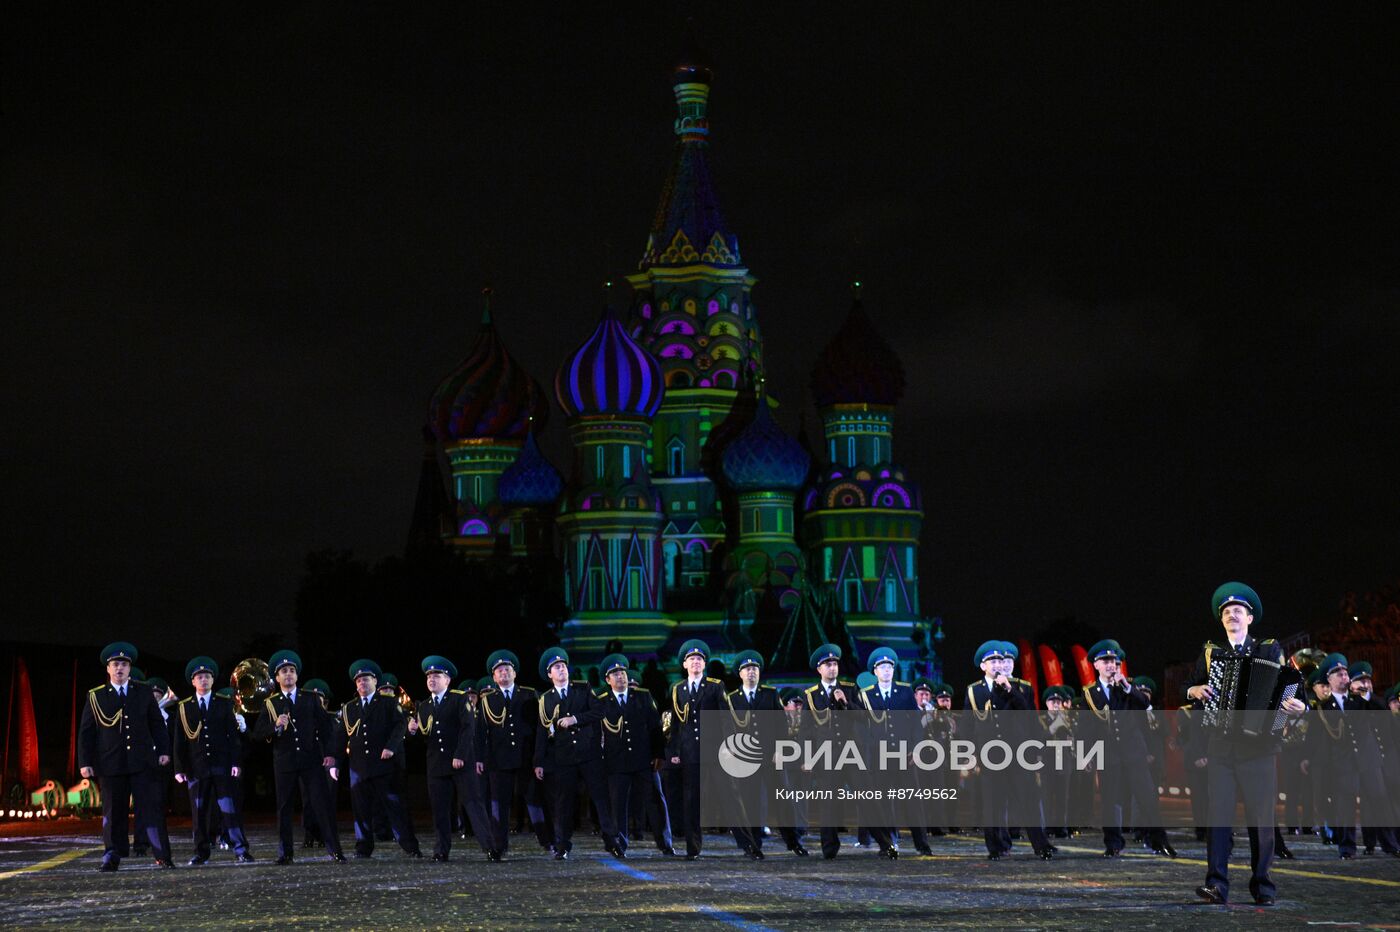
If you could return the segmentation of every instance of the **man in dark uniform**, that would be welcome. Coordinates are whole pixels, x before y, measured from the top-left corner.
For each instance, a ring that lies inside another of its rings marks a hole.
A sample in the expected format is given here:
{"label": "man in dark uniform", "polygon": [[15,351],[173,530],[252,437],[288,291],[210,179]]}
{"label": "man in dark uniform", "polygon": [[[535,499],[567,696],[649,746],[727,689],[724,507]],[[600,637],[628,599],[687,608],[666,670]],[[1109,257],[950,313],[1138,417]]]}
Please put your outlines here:
{"label": "man in dark uniform", "polygon": [[174,748],[175,781],[185,785],[189,795],[195,853],[189,865],[205,864],[210,857],[215,836],[214,824],[215,812],[219,813],[221,831],[227,835],[239,864],[253,861],[242,825],[236,783],[240,773],[242,741],[232,701],[213,694],[213,685],[219,673],[218,664],[209,656],[198,656],[187,664],[185,674],[195,691],[193,696],[180,702],[173,717],[176,721]]}
{"label": "man in dark uniform", "polygon": [[474,716],[464,691],[449,688],[458,671],[454,663],[439,655],[429,655],[421,663],[429,696],[417,704],[407,723],[408,734],[422,735],[426,748],[426,764],[428,791],[436,838],[432,861],[448,862],[451,847],[454,815],[458,807],[464,809],[476,839],[490,860],[497,860],[491,844],[492,832],[472,763]]}
{"label": "man in dark uniform", "polygon": [[165,723],[150,688],[129,682],[131,665],[138,655],[135,647],[127,642],[114,642],[99,652],[107,671],[108,682],[89,691],[78,734],[78,766],[83,778],[97,779],[102,799],[104,854],[99,870],[114,871],[131,850],[127,832],[129,800],[134,798],[138,823],[146,827],[148,843],[156,852],[158,866],[173,868],[169,847],[160,847],[165,812],[154,810],[160,803],[154,798],[148,773],[153,767],[169,765],[171,749]]}
{"label": "man in dark uniform", "polygon": [[[301,823],[303,831],[302,848],[323,847],[325,843],[321,835],[318,820],[310,809],[303,805],[301,813]],[[326,681],[320,678],[313,678],[300,685],[301,689],[313,695],[327,713],[334,717],[334,695]],[[324,777],[333,807],[337,804],[338,781],[331,778],[328,771]]]}
{"label": "man in dark uniform", "polygon": [[[825,643],[812,653],[808,661],[818,676],[818,682],[804,690],[807,720],[805,727],[814,740],[830,740],[837,749],[849,740],[860,740],[860,716],[847,713],[863,709],[856,684],[839,679],[840,662],[843,655],[840,646]],[[824,859],[834,859],[839,853],[841,845],[838,826],[828,825],[820,829],[821,845]],[[882,856],[894,859],[898,854],[887,828],[875,827],[868,830],[879,846]]]}
{"label": "man in dark uniform", "polygon": [[534,689],[515,683],[519,660],[510,650],[497,650],[488,659],[487,666],[494,680],[493,687],[482,692],[478,700],[480,715],[475,730],[476,772],[486,776],[489,788],[489,816],[493,831],[492,847],[501,857],[508,851],[511,810],[517,782],[523,775],[527,778],[525,800],[530,821],[540,845],[547,849],[551,846],[551,834],[547,829],[538,784],[531,773],[538,716],[538,698]]}
{"label": "man in dark uniform", "polygon": [[[982,643],[974,654],[974,662],[983,672],[983,677],[967,687],[965,705],[973,714],[976,737],[981,745],[993,740],[1005,741],[1014,748],[1030,735],[1035,698],[1027,681],[1010,676],[1019,650],[1010,642],[993,640]],[[1010,853],[1012,847],[1009,818],[1013,799],[1021,809],[1037,808],[1040,813],[1025,830],[1037,857],[1049,861],[1055,850],[1044,830],[1044,816],[1033,774],[1019,767],[1011,767],[1003,770],[982,769],[979,781],[981,817],[989,860],[1000,860]]]}
{"label": "man in dark uniform", "polygon": [[[665,749],[659,714],[652,696],[644,690],[631,688],[628,662],[625,656],[614,652],[603,659],[600,669],[608,686],[601,696],[602,712],[603,764],[609,788],[609,803],[618,833],[617,853],[625,857],[630,829],[630,817],[634,817],[644,826],[653,803],[653,795],[658,792],[656,776]],[[663,853],[674,854],[665,817],[658,813],[653,828],[655,843]]]}
{"label": "man in dark uniform", "polygon": [[255,737],[271,741],[274,755],[274,776],[279,826],[279,866],[293,862],[292,819],[295,795],[299,789],[303,805],[318,823],[331,860],[344,862],[335,819],[335,806],[326,777],[327,771],[335,768],[336,725],[334,720],[315,695],[297,688],[302,659],[294,651],[282,650],[274,654],[269,663],[279,688],[277,693],[267,698],[265,713],[260,715],[254,731]]}
{"label": "man in dark uniform", "polygon": [[[1233,843],[1232,823],[1237,793],[1243,798],[1251,850],[1250,890],[1257,905],[1272,906],[1275,901],[1276,888],[1269,873],[1274,854],[1275,803],[1277,798],[1276,759],[1281,746],[1272,736],[1251,737],[1216,727],[1206,738],[1207,781],[1209,805],[1206,882],[1195,891],[1205,901],[1222,905],[1229,900],[1228,862]],[[1208,642],[1197,662],[1186,698],[1200,704],[1216,698],[1208,682],[1211,653],[1227,649],[1280,664],[1286,662],[1281,646],[1273,639],[1258,641],[1248,633],[1252,622],[1262,616],[1262,605],[1256,592],[1244,583],[1232,582],[1218,586],[1212,598],[1212,612],[1223,627],[1229,647],[1219,647]],[[1284,709],[1294,715],[1306,710],[1301,701],[1293,697],[1285,702]]]}
{"label": "man in dark uniform", "polygon": [[[876,682],[861,689],[861,703],[870,715],[869,734],[874,739],[888,741],[891,747],[903,740],[910,749],[923,738],[918,727],[918,707],[912,687],[908,683],[896,682],[893,677],[899,656],[891,647],[883,646],[874,649],[867,658],[867,665]],[[915,849],[920,855],[931,856],[926,827],[922,825],[910,826],[910,835]],[[912,767],[905,773],[918,782],[921,771]],[[891,827],[891,839],[894,831]]]}
{"label": "man in dark uniform", "polygon": [[[760,683],[763,664],[762,656],[755,650],[745,650],[736,655],[735,662],[741,681],[740,687],[726,695],[726,705],[737,728],[754,736],[767,754],[771,757],[778,735],[772,733],[771,723],[777,721],[776,716],[750,713],[776,713],[784,711],[776,688]],[[738,847],[755,860],[762,860],[764,810],[760,809],[750,821],[759,824],[731,828]],[[798,856],[808,855],[794,826],[779,826],[779,831],[788,849]],[[761,791],[762,798],[769,798],[769,788],[765,785]]]}
{"label": "man in dark uniform", "polygon": [[686,839],[686,860],[696,860],[700,855],[703,838],[700,815],[701,757],[700,733],[701,723],[700,711],[724,709],[724,687],[718,679],[704,675],[710,652],[708,646],[702,639],[691,639],[682,644],[679,654],[686,678],[672,685],[670,693],[672,721],[668,758],[678,769],[681,787],[682,817]]}
{"label": "man in dark uniform", "polygon": [[[1373,855],[1378,844],[1387,855],[1400,856],[1394,825],[1397,820],[1384,786],[1388,761],[1386,752],[1390,735],[1377,726],[1385,720],[1381,715],[1369,714],[1364,717],[1369,734],[1362,736],[1362,750],[1357,763],[1371,772],[1359,772],[1362,789],[1362,841],[1365,855]],[[1373,667],[1369,661],[1353,661],[1349,670],[1351,695],[1360,700],[1363,709],[1370,713],[1388,711],[1388,705],[1374,692]]]}
{"label": "man in dark uniform", "polygon": [[600,722],[605,715],[602,701],[593,695],[586,682],[571,682],[569,654],[558,646],[546,649],[539,660],[540,676],[550,681],[551,687],[539,696],[539,724],[535,736],[534,771],[536,779],[543,781],[549,794],[554,822],[553,848],[555,860],[564,860],[570,857],[579,784],[583,783],[596,810],[604,849],[615,856],[623,857],[621,834],[613,818],[603,760]]}
{"label": "man in dark uniform", "polygon": [[1088,653],[1098,675],[1096,681],[1082,688],[1084,701],[1091,714],[1081,719],[1084,730],[1104,739],[1106,750],[1105,765],[1099,776],[1103,821],[1104,857],[1119,857],[1124,846],[1123,824],[1135,803],[1145,827],[1146,842],[1154,852],[1173,858],[1177,856],[1162,828],[1157,786],[1149,769],[1145,714],[1151,703],[1149,696],[1122,676],[1121,665],[1126,655],[1116,640],[1106,639],[1095,643]]}
{"label": "man in dark uniform", "polygon": [[349,673],[358,694],[342,707],[338,717],[337,756],[348,768],[356,844],[355,856],[362,859],[372,857],[375,844],[373,816],[376,801],[387,814],[394,838],[405,853],[414,858],[421,858],[421,850],[403,799],[394,786],[394,758],[402,755],[406,723],[395,698],[381,695],[377,688],[381,668],[373,660],[361,659],[350,665]]}
{"label": "man in dark uniform", "polygon": [[[1062,838],[1069,837],[1069,797],[1071,782],[1070,772],[1057,768],[1044,768],[1039,773],[1042,797],[1045,807],[1047,834]],[[1039,716],[1043,732],[1042,741],[1073,740],[1075,722],[1069,710],[1074,698],[1074,691],[1066,685],[1048,686],[1041,695],[1045,711]]]}
{"label": "man in dark uniform", "polygon": [[[155,826],[146,825],[142,815],[138,813],[135,819],[133,853],[144,856],[149,846],[145,843],[153,827],[161,843],[155,847],[156,851],[171,851],[168,833],[168,821],[170,788],[173,777],[173,768],[171,764],[153,766],[145,775],[150,783],[150,795],[155,804],[147,809],[148,814],[160,814]],[[133,682],[142,682],[150,689],[162,719],[168,742],[173,754],[174,738],[174,724],[169,710],[177,703],[176,695],[164,679],[159,677],[147,677],[143,674],[133,678]]]}

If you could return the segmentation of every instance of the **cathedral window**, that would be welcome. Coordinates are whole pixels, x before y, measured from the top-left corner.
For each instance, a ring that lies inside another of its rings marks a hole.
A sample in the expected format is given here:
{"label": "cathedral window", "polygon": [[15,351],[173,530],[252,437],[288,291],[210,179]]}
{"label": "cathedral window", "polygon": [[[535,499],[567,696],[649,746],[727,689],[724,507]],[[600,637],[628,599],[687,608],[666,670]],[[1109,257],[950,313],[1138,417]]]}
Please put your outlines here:
{"label": "cathedral window", "polygon": [[605,449],[600,446],[595,449],[595,478],[600,481],[605,477]]}
{"label": "cathedral window", "polygon": [[684,444],[679,437],[673,437],[668,446],[668,474],[674,476],[684,475],[684,455],[685,451]]}
{"label": "cathedral window", "polygon": [[632,476],[631,451],[631,447],[624,447],[622,453],[622,475],[624,479],[630,479]]}

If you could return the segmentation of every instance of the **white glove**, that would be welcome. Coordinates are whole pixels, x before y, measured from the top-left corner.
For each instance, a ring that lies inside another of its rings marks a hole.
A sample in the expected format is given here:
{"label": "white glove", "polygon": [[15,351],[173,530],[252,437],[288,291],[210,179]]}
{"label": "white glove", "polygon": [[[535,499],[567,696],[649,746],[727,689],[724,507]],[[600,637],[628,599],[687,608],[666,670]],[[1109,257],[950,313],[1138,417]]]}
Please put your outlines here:
{"label": "white glove", "polygon": [[246,732],[247,726],[244,716],[240,713],[235,713],[235,718],[237,722],[239,732],[241,733]]}

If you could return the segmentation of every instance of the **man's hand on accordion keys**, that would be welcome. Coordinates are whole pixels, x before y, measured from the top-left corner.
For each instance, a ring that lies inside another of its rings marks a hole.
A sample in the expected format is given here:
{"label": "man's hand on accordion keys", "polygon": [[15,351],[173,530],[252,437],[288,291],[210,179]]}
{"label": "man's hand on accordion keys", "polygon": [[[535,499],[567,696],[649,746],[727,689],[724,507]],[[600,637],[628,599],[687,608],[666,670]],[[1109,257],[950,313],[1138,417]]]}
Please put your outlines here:
{"label": "man's hand on accordion keys", "polygon": [[1295,697],[1289,697],[1281,702],[1280,707],[1282,710],[1292,715],[1300,715],[1305,712],[1307,707],[1302,701]]}
{"label": "man's hand on accordion keys", "polygon": [[1196,701],[1201,701],[1212,700],[1216,698],[1216,691],[1209,685],[1203,684],[1189,688],[1187,692],[1188,697]]}

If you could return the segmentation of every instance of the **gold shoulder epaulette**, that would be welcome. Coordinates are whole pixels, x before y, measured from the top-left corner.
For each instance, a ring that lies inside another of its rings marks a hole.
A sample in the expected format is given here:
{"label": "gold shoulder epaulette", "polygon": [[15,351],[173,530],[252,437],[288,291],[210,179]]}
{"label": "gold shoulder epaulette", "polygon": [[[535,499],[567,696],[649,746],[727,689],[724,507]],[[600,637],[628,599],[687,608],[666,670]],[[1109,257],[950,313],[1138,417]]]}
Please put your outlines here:
{"label": "gold shoulder epaulette", "polygon": [[763,684],[758,688],[761,690],[765,690],[776,691],[776,688],[771,685]]}
{"label": "gold shoulder epaulette", "polygon": [[894,685],[907,687],[911,685],[909,682],[899,681],[895,681]]}
{"label": "gold shoulder epaulette", "polygon": [[815,684],[810,686],[804,690],[804,693],[811,693],[819,688],[821,684]]}
{"label": "gold shoulder epaulette", "polygon": [[94,693],[104,689],[106,684],[100,685],[89,690],[90,693]]}
{"label": "gold shoulder epaulette", "polygon": [[465,691],[460,689],[450,689],[449,692],[456,695],[465,695]]}
{"label": "gold shoulder epaulette", "polygon": [[521,686],[514,687],[526,692],[535,692],[534,687],[527,686]]}
{"label": "gold shoulder epaulette", "polygon": [[705,679],[708,683],[709,682],[718,684],[722,682],[716,678],[707,676]]}
{"label": "gold shoulder epaulette", "polygon": [[861,688],[861,691],[866,692],[874,689],[875,684],[871,684]]}

